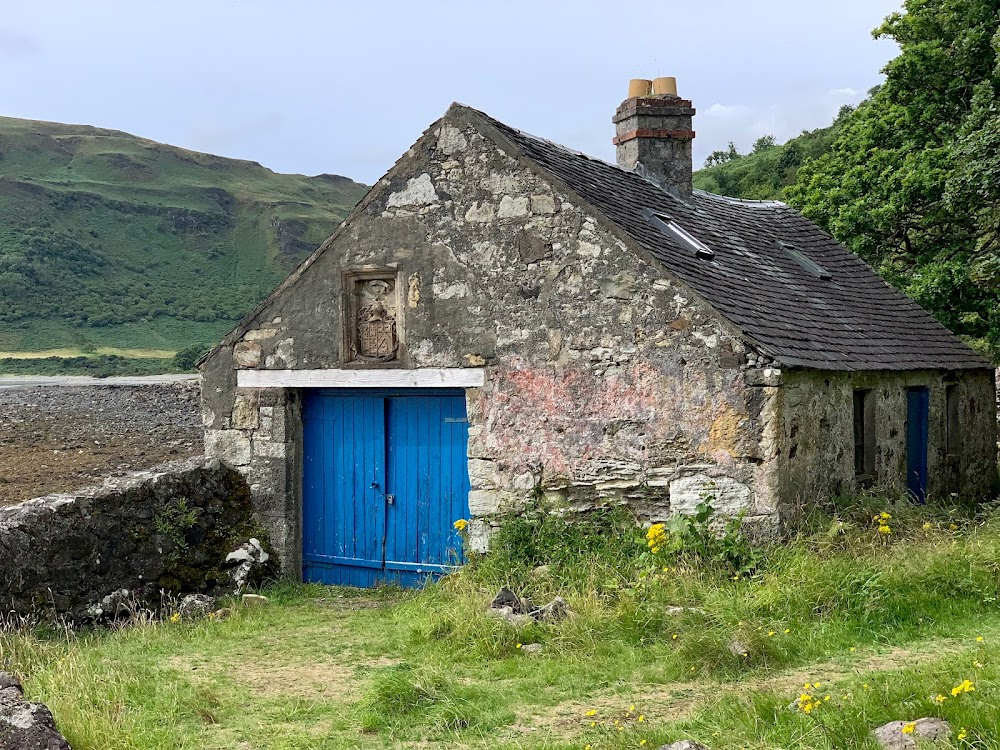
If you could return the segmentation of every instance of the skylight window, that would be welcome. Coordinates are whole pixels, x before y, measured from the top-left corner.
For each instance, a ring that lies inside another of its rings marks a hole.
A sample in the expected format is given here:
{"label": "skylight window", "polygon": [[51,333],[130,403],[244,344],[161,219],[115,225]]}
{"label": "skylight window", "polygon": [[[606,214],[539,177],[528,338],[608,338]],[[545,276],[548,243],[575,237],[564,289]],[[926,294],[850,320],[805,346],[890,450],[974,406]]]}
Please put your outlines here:
{"label": "skylight window", "polygon": [[793,260],[809,273],[821,279],[826,280],[832,279],[832,274],[823,268],[806,256],[795,246],[788,243],[779,241],[778,244],[783,253]]}
{"label": "skylight window", "polygon": [[684,248],[694,257],[713,259],[716,253],[678,225],[671,217],[663,213],[655,212],[645,207],[641,213],[644,218],[662,232],[673,239]]}

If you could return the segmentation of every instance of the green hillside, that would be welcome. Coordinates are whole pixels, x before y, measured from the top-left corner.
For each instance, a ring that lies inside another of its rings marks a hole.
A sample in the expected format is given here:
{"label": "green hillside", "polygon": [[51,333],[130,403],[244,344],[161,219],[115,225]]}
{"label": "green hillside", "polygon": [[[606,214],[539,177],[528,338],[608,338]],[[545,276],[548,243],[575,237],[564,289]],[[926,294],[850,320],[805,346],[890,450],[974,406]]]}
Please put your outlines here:
{"label": "green hillside", "polygon": [[278,174],[254,162],[222,158],[161,144],[118,131],[0,117],[0,352],[62,350],[90,353],[104,347],[169,351],[215,341],[336,228],[367,188],[338,175],[307,176]]}
{"label": "green hillside", "polygon": [[710,165],[694,173],[694,187],[717,194],[755,200],[784,199],[785,187],[795,184],[800,166],[808,160],[816,158],[829,151],[840,132],[842,124],[851,114],[853,108],[845,107],[830,126],[804,132],[782,144],[776,144],[771,136],[762,136],[749,154],[739,154],[732,143],[728,150],[714,152],[709,158]]}

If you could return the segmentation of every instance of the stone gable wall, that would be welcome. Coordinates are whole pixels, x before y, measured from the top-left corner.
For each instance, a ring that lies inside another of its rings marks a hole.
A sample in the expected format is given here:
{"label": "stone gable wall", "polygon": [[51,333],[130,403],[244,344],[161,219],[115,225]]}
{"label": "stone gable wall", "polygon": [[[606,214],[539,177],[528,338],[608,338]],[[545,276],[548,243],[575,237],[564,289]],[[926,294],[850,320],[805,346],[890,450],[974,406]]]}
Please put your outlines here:
{"label": "stone gable wall", "polygon": [[[250,479],[255,499],[276,539],[285,539],[284,555],[290,569],[297,565],[300,440],[298,415],[284,408],[284,429],[277,429],[280,404],[297,399],[296,393],[242,391],[235,387],[235,369],[314,369],[343,367],[340,349],[343,306],[342,269],[389,266],[399,270],[404,302],[402,359],[408,367],[485,367],[486,386],[468,391],[470,475],[474,538],[481,542],[496,513],[543,496],[553,503],[579,508],[627,500],[641,517],[658,520],[710,493],[727,506],[765,520],[776,517],[772,458],[775,388],[768,384],[767,361],[740,341],[718,315],[679,283],[673,282],[564,191],[538,176],[466,122],[446,117],[429,131],[376,189],[375,195],[298,278],[258,313],[250,326],[206,361],[204,391],[207,451],[234,464]],[[269,436],[264,426],[264,403],[271,404]]]}

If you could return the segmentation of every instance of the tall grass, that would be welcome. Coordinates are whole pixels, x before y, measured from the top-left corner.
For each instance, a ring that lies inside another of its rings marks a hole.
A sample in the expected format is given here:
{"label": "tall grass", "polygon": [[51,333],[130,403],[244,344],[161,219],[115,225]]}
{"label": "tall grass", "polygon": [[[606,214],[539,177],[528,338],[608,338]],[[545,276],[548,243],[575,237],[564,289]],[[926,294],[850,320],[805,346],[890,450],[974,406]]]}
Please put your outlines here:
{"label": "tall grass", "polygon": [[[997,747],[997,670],[992,643],[1000,637],[1000,518],[994,515],[897,505],[889,500],[865,498],[818,517],[791,542],[769,549],[752,575],[735,575],[726,565],[684,554],[651,555],[633,519],[621,509],[574,520],[546,514],[509,520],[499,531],[489,555],[473,558],[463,570],[414,593],[386,587],[373,592],[286,584],[272,588],[270,608],[237,611],[227,622],[179,623],[151,621],[112,631],[78,633],[9,626],[0,631],[0,665],[22,676],[32,697],[46,700],[77,750],[90,748],[265,747],[390,747],[412,742],[480,747],[633,747],[692,736],[713,747],[844,747],[865,745],[868,730],[885,721],[937,714],[966,729],[978,747]],[[515,626],[487,614],[486,605],[501,585],[540,604],[557,595],[568,600],[573,614],[558,623]],[[806,681],[823,683],[831,698],[809,716],[789,707]],[[976,692],[952,698],[949,690],[964,678],[975,681]],[[523,646],[538,643],[542,652],[529,656]]]}

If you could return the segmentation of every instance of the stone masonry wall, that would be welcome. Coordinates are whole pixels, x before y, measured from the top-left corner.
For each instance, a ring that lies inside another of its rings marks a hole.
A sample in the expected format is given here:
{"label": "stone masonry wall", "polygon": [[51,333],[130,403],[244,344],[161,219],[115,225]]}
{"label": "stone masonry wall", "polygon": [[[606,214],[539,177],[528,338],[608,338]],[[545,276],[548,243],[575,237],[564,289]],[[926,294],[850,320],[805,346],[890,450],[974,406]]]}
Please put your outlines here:
{"label": "stone masonry wall", "polygon": [[[782,506],[792,508],[839,495],[850,495],[859,490],[854,473],[853,389],[872,389],[875,456],[874,487],[890,493],[906,492],[906,448],[907,388],[922,386],[929,388],[928,471],[928,496],[941,498],[956,493],[972,498],[988,497],[995,489],[997,472],[995,390],[992,370],[946,373],[939,371],[920,371],[900,373],[826,373],[811,371],[790,371],[783,373],[782,397],[783,419],[780,450],[787,458],[780,475]],[[959,422],[962,444],[958,464],[950,465],[946,448],[946,405],[945,388],[947,383],[958,383],[960,404]]]}
{"label": "stone masonry wall", "polygon": [[709,307],[663,273],[557,185],[544,180],[459,116],[449,115],[430,129],[375,189],[358,212],[253,318],[225,341],[203,366],[207,452],[234,464],[252,483],[256,508],[270,529],[289,572],[298,566],[301,444],[297,394],[236,389],[237,369],[313,369],[346,367],[340,341],[345,308],[341,270],[391,267],[398,272],[402,303],[400,367],[486,368],[486,386],[467,391],[473,539],[480,545],[498,512],[541,497],[576,508],[626,501],[643,517],[655,520],[694,506],[708,492],[728,512],[744,511],[767,525],[777,516],[772,452],[776,441],[776,391],[765,374],[766,360],[746,346]]}
{"label": "stone masonry wall", "polygon": [[251,519],[250,492],[241,476],[215,459],[198,458],[108,480],[101,486],[68,494],[50,495],[0,509],[0,611],[25,614],[43,612],[83,619],[99,617],[102,598],[126,588],[130,597],[156,606],[162,590],[169,594],[211,592],[231,584],[225,565],[226,555],[259,531]]}

